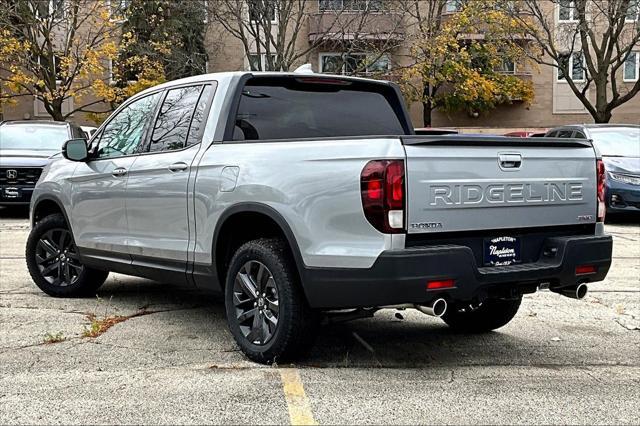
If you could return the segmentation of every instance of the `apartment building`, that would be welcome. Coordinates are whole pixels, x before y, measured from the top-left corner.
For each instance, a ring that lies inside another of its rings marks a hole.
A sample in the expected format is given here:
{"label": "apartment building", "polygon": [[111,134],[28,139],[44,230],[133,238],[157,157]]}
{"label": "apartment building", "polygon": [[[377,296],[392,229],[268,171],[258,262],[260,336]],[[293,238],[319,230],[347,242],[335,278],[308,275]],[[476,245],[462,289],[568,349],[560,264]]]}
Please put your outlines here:
{"label": "apartment building", "polygon": [[[308,62],[316,72],[350,75],[354,73],[377,76],[410,63],[409,52],[415,26],[410,17],[396,12],[388,6],[390,0],[307,0],[305,17],[296,39],[295,50],[305,53],[297,58],[291,69]],[[554,66],[535,66],[516,64],[506,64],[504,71],[532,82],[536,97],[530,105],[516,100],[483,115],[470,114],[465,112],[449,114],[436,110],[433,114],[433,127],[506,128],[546,128],[563,124],[593,122],[591,117]],[[208,56],[208,72],[245,70],[260,68],[266,71],[269,62],[265,53],[257,54],[257,43],[253,43],[255,50],[246,54],[243,43],[220,27],[214,20],[204,16],[207,26],[205,37]],[[541,3],[552,17],[557,28],[573,25],[577,19],[571,0],[564,0],[557,2],[545,1]],[[46,114],[37,101],[22,100],[16,105],[5,108],[4,119],[45,118]],[[640,77],[640,45],[620,70],[618,91],[628,90]],[[640,95],[614,110],[612,122],[640,123]],[[580,81],[586,72],[579,53],[567,58],[574,81]],[[409,108],[415,127],[422,127],[422,106],[416,102]],[[462,0],[449,0],[443,14],[457,14]],[[629,25],[637,25],[639,10],[628,15]],[[74,118],[77,122],[88,123],[87,117],[80,115]],[[246,18],[251,19],[251,2],[260,0],[249,0]],[[278,15],[273,13],[273,25],[277,25]],[[592,98],[596,92],[591,88],[586,91]],[[340,34],[336,34],[336,20],[339,20]],[[209,7],[215,7],[215,2],[207,1]]]}

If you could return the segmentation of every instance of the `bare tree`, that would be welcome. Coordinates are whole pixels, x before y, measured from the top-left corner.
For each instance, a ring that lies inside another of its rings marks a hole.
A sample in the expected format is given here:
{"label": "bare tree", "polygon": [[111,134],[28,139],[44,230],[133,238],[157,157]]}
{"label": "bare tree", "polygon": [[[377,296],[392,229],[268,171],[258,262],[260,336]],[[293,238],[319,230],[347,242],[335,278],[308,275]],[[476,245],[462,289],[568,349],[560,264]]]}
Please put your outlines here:
{"label": "bare tree", "polygon": [[[392,24],[380,25],[375,21],[383,15],[376,13],[384,2],[371,0],[346,1],[266,0],[220,0],[213,2],[209,2],[208,17],[230,35],[242,42],[246,56],[255,55],[256,60],[250,60],[251,70],[279,70],[288,71],[297,62],[307,59],[312,52],[320,48],[346,54],[350,52],[369,52],[367,60],[354,63],[355,67],[350,67],[349,73],[356,73],[365,71],[370,63],[378,60],[386,52],[396,47],[400,39],[398,35],[402,19],[391,20]],[[301,38],[307,36],[307,25],[311,34],[306,41]],[[264,67],[260,58],[264,56]]]}
{"label": "bare tree", "polygon": [[[539,64],[554,67],[597,123],[607,123],[611,118],[613,110],[633,98],[640,90],[640,78],[633,84],[621,84],[624,63],[633,59],[632,66],[637,67],[635,53],[640,41],[639,0],[521,0],[507,9],[511,16],[522,24],[526,36],[532,38],[538,49],[531,50],[531,58]],[[594,99],[591,92],[595,92]]]}

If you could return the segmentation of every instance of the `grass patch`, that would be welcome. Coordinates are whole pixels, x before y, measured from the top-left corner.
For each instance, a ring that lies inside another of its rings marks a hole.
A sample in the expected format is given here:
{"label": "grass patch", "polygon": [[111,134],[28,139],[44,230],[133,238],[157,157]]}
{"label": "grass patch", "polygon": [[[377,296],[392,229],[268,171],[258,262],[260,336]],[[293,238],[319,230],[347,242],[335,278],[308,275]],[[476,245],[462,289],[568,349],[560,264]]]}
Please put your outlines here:
{"label": "grass patch", "polygon": [[43,343],[48,344],[52,344],[61,342],[66,340],[66,337],[64,336],[62,331],[59,332],[55,334],[54,334],[47,332],[44,337],[43,339]]}
{"label": "grass patch", "polygon": [[101,335],[105,332],[110,328],[117,324],[127,320],[132,316],[127,316],[115,315],[102,318],[97,318],[94,314],[90,314],[86,316],[90,322],[89,327],[85,327],[85,329],[83,333],[83,337],[95,338]]}

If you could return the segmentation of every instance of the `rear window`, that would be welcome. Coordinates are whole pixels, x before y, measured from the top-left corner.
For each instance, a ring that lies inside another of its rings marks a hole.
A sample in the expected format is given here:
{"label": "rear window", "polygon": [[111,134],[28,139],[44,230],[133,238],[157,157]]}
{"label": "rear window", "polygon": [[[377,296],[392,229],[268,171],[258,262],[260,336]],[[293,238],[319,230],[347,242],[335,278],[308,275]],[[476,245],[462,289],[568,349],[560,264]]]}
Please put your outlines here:
{"label": "rear window", "polygon": [[398,98],[395,91],[390,86],[338,80],[323,80],[319,82],[314,79],[289,78],[285,79],[251,79],[243,89],[235,122],[233,140],[291,139],[375,135],[402,135],[406,134],[402,124],[402,110],[398,104]]}

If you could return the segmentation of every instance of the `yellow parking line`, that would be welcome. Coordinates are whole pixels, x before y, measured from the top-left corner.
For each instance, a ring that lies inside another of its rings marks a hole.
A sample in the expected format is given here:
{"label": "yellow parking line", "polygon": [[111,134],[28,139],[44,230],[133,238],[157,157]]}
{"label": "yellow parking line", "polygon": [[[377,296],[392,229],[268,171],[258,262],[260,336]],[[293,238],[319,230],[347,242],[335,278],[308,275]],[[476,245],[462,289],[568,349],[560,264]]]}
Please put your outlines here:
{"label": "yellow parking line", "polygon": [[311,409],[310,404],[305,392],[300,375],[297,369],[293,368],[281,368],[279,370],[283,386],[284,393],[288,408],[291,425],[316,425]]}

